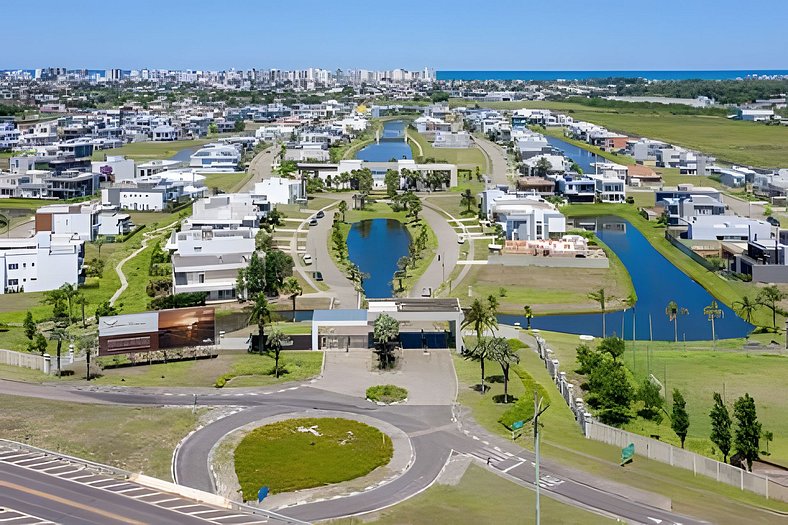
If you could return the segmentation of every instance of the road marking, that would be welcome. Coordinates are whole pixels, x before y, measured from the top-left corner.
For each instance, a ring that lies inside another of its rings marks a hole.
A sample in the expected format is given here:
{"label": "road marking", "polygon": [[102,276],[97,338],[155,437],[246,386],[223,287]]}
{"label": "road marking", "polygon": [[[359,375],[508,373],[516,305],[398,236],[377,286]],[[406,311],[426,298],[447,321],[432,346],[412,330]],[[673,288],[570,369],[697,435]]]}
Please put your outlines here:
{"label": "road marking", "polygon": [[659,524],[662,523],[663,520],[661,519],[651,517],[647,517],[647,518],[655,523]]}
{"label": "road marking", "polygon": [[122,486],[128,484],[128,482],[124,481],[123,482],[115,483],[113,484],[100,487],[97,487],[103,489],[108,490],[112,488]]}
{"label": "road marking", "polygon": [[[162,503],[179,500],[181,498],[177,497],[168,497],[168,498],[160,500],[150,501],[146,502],[154,505],[158,505]],[[152,493],[148,495],[135,496],[141,498],[154,496]]]}
{"label": "road marking", "polygon": [[46,492],[40,491],[5,481],[0,480],[0,486],[26,493],[38,497],[53,501],[63,505],[82,510],[100,516],[132,525],[145,525],[144,522],[133,520],[121,515],[102,510],[90,505],[84,505],[65,498],[62,498]]}
{"label": "road marking", "polygon": [[515,464],[502,470],[502,472],[507,473],[515,468],[516,468],[522,465],[525,462],[519,462]]}

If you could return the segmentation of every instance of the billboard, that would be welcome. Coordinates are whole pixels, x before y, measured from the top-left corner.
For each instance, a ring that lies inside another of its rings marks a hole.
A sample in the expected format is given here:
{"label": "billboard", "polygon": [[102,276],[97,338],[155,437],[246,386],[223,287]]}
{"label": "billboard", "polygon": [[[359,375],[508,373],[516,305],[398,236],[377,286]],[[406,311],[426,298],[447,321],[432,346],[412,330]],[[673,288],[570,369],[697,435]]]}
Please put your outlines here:
{"label": "billboard", "polygon": [[133,353],[215,344],[215,310],[211,307],[194,307],[124,315],[101,317],[99,321],[99,356],[120,354]]}

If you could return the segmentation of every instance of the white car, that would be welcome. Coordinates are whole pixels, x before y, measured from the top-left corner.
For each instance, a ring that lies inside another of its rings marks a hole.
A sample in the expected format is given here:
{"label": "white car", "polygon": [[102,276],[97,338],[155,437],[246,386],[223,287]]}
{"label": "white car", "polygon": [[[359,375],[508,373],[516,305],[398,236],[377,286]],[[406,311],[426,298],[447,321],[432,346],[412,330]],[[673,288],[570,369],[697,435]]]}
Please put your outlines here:
{"label": "white car", "polygon": [[305,265],[311,265],[313,261],[312,260],[312,256],[309,254],[305,254],[302,258],[304,266]]}
{"label": "white car", "polygon": [[457,240],[458,244],[462,244],[461,245],[465,243],[466,239],[464,235],[459,235]]}

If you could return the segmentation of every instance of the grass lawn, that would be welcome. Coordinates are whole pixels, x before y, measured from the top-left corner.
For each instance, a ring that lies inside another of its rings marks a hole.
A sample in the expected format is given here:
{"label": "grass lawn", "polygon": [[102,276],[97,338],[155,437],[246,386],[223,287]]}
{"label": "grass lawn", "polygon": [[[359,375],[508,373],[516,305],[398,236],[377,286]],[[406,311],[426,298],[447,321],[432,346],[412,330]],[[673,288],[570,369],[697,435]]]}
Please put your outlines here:
{"label": "grass lawn", "polygon": [[483,151],[474,145],[469,148],[435,148],[424,136],[412,129],[407,129],[406,132],[407,137],[411,143],[414,158],[433,158],[440,162],[445,162],[458,165],[460,167],[474,169],[477,165],[482,172],[486,172],[487,160]]}
{"label": "grass lawn", "polygon": [[[691,515],[714,522],[737,523],[773,523],[774,515],[763,509],[773,509],[784,512],[788,511],[788,504],[767,499],[712,480],[703,476],[695,476],[690,472],[636,456],[635,461],[624,469],[619,466],[620,449],[600,442],[585,439],[567,406],[536,353],[527,349],[519,352],[521,360],[520,365],[546,393],[551,408],[542,415],[543,428],[542,449],[544,456],[553,461],[644,490],[671,497],[674,511]],[[469,389],[478,381],[478,364],[474,362],[476,373],[464,367],[469,364],[456,358],[455,363],[460,384],[460,402],[471,408],[473,417],[488,430],[505,436],[509,434],[497,421],[502,409],[493,403],[490,394],[483,396]],[[530,440],[522,437],[517,443],[531,449]],[[569,370],[562,360],[561,370]]]}
{"label": "grass lawn", "polygon": [[239,172],[237,173],[205,173],[205,186],[208,188],[216,188],[226,193],[232,193],[237,191],[251,179],[251,173],[243,172]]}
{"label": "grass lawn", "polygon": [[167,480],[171,480],[170,467],[172,453],[176,444],[196,426],[199,414],[192,414],[191,408],[165,408],[80,404],[21,397],[0,395],[0,404],[4,407],[0,414],[0,437],[17,441],[107,464]]}
{"label": "grass lawn", "polygon": [[58,201],[50,201],[39,199],[11,198],[0,199],[0,209],[27,210],[33,211],[42,206],[50,204]]}
{"label": "grass lawn", "polygon": [[[456,525],[473,525],[489,523],[500,525],[523,525],[535,523],[535,492],[495,475],[481,467],[471,464],[457,485],[436,484],[417,496],[383,511],[363,517],[329,521],[333,525],[358,525],[364,523],[373,523],[377,525],[422,524],[450,523]],[[543,494],[540,500],[542,523],[577,525],[605,523],[614,523],[614,520],[553,500]]]}
{"label": "grass lawn", "polygon": [[124,155],[133,160],[144,162],[156,159],[168,159],[184,149],[191,148],[198,148],[211,141],[204,139],[199,139],[197,140],[185,140],[166,142],[155,142],[151,141],[132,143],[127,144],[119,148],[95,151],[93,155],[93,160],[103,160],[105,156]]}
{"label": "grass lawn", "polygon": [[[287,420],[259,427],[245,436],[235,450],[235,468],[245,501],[255,500],[260,486],[269,486],[271,493],[288,492],[340,482],[360,477],[389,462],[393,454],[393,446],[390,438],[375,428],[356,421],[337,418],[305,418]],[[296,431],[300,427],[315,428],[317,434]]]}
{"label": "grass lawn", "polygon": [[[769,126],[759,123],[735,121],[721,116],[699,115],[675,115],[670,113],[670,109],[612,108],[591,107],[575,103],[548,101],[516,101],[512,102],[500,102],[480,103],[481,106],[497,109],[514,109],[526,107],[530,109],[551,109],[569,114],[576,120],[590,121],[614,131],[668,142],[704,152],[726,162],[763,167],[781,167],[788,164],[788,129],[783,126]],[[474,106],[475,102],[453,100],[452,105]]]}
{"label": "grass lawn", "polygon": [[278,379],[268,373],[273,367],[273,358],[249,353],[242,351],[223,351],[214,359],[191,360],[157,364],[118,368],[108,368],[102,371],[101,376],[94,380],[94,384],[133,386],[156,386],[209,387],[214,385],[218,377],[227,374],[235,378],[227,383],[226,387],[245,386],[263,386],[291,381],[303,380],[319,374],[322,364],[322,353],[307,351],[284,351],[280,357],[280,365],[285,367],[289,373],[281,375]]}

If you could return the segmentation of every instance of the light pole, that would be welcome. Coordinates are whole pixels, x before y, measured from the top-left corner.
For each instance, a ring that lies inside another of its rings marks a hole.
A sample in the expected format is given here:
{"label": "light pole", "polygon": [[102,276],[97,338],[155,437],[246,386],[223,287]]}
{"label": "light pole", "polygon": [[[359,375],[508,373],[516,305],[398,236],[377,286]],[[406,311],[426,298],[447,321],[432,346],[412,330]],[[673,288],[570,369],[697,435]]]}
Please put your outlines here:
{"label": "light pole", "polygon": [[538,396],[538,393],[534,389],[534,415],[533,419],[535,450],[535,481],[534,479],[536,493],[535,512],[535,521],[536,525],[540,525],[540,476],[539,472],[540,462],[540,444],[539,421],[539,417],[549,408],[549,404],[543,407],[542,406],[544,399]]}

